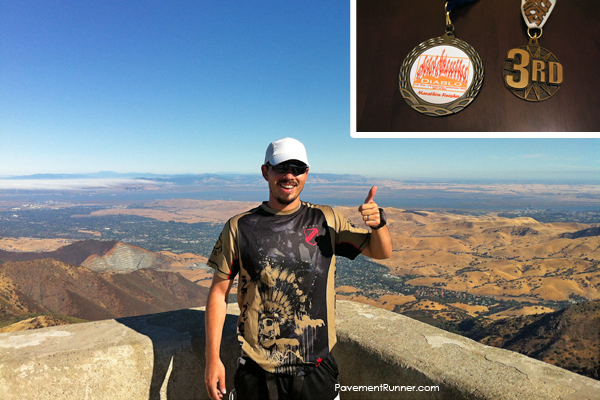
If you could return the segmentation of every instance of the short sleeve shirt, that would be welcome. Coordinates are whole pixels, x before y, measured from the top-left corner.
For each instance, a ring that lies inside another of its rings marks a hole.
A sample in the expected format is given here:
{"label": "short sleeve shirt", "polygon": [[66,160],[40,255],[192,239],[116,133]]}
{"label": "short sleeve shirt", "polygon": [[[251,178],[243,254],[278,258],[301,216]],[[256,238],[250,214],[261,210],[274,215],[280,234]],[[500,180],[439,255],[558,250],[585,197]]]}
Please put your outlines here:
{"label": "short sleeve shirt", "polygon": [[240,312],[238,323],[238,337],[242,345],[242,353],[251,358],[267,371],[275,373],[298,374],[308,366],[318,366],[335,344],[335,255],[355,259],[370,243],[370,233],[365,229],[356,227],[343,215],[330,207],[302,202],[297,209],[286,212],[279,212],[268,207],[266,203],[254,209],[231,218],[226,224],[214,248],[208,263],[220,278],[232,279],[239,274],[238,297]]}

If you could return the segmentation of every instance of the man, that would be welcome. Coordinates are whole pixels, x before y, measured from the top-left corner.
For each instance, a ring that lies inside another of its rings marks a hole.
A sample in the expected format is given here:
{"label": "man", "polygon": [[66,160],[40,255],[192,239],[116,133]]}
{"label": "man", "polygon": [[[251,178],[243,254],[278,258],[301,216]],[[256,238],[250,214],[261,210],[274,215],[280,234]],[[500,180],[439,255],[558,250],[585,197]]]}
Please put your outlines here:
{"label": "man", "polygon": [[234,277],[239,274],[238,301],[241,310],[238,322],[238,336],[243,350],[234,379],[237,399],[335,399],[337,395],[335,388],[339,373],[330,352],[335,343],[335,255],[353,259],[360,254],[379,259],[390,258],[392,250],[390,235],[386,226],[385,215],[373,200],[377,187],[371,189],[364,204],[358,209],[370,231],[354,226],[346,217],[329,207],[302,202],[300,198],[310,167],[304,145],[295,139],[285,138],[271,143],[267,149],[262,174],[269,187],[269,199],[257,208],[231,218],[226,224],[214,248],[208,263],[215,271],[206,307],[206,366],[205,381],[210,397],[215,400],[222,399],[225,393],[225,371],[219,352],[228,296]]}

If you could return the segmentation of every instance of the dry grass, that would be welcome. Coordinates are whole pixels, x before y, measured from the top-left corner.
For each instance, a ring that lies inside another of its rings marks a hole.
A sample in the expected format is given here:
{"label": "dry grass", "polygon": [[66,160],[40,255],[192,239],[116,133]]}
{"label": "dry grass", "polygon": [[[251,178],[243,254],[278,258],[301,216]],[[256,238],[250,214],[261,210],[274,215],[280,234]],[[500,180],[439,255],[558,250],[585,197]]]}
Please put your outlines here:
{"label": "dry grass", "polygon": [[487,318],[494,320],[501,319],[511,317],[515,317],[525,315],[533,315],[545,313],[554,312],[555,310],[542,306],[528,306],[520,308],[512,308],[492,315]]}
{"label": "dry grass", "polygon": [[208,222],[223,223],[233,216],[242,212],[246,211],[259,205],[261,203],[253,202],[222,201],[192,200],[186,199],[157,200],[143,205],[150,208],[131,209],[119,208],[108,209],[92,212],[91,216],[116,215],[134,215],[146,217],[168,222],[171,221],[189,223]]}
{"label": "dry grass", "polygon": [[0,249],[9,251],[28,252],[47,252],[52,251],[69,244],[73,242],[73,240],[61,239],[49,239],[27,238],[23,237],[19,238],[11,238],[5,237],[0,239]]}
{"label": "dry grass", "polygon": [[[390,268],[392,274],[399,276],[411,275],[418,277],[407,282],[412,285],[436,287],[482,295],[501,296],[505,298],[524,296],[528,299],[549,300],[568,300],[570,296],[581,296],[591,300],[600,298],[600,269],[596,266],[600,259],[600,237],[584,237],[576,239],[560,238],[561,234],[588,228],[592,225],[576,223],[541,223],[529,218],[504,219],[493,213],[480,216],[457,215],[443,212],[410,212],[390,208],[387,212],[394,250],[391,258],[379,262]],[[338,208],[358,225],[362,223],[355,208],[342,207]],[[545,191],[544,186],[528,188],[518,186],[514,190]]]}

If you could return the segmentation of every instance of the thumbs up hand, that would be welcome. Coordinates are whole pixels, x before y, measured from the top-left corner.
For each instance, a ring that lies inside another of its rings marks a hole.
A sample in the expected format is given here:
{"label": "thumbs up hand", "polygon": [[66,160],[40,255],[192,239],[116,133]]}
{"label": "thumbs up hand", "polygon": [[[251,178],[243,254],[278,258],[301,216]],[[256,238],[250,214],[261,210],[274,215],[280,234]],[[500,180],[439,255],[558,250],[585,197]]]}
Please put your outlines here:
{"label": "thumbs up hand", "polygon": [[363,220],[367,226],[372,227],[377,227],[380,223],[380,217],[379,208],[377,204],[373,200],[374,197],[377,191],[377,187],[373,186],[370,190],[368,195],[364,203],[358,209],[362,216]]}
{"label": "thumbs up hand", "polygon": [[371,258],[380,259],[390,258],[393,250],[390,233],[385,223],[379,228],[381,222],[381,216],[378,205],[373,200],[377,190],[377,186],[373,186],[370,190],[364,204],[361,205],[358,209],[366,225],[372,228],[370,237],[370,241],[367,247],[363,249],[361,254]]}

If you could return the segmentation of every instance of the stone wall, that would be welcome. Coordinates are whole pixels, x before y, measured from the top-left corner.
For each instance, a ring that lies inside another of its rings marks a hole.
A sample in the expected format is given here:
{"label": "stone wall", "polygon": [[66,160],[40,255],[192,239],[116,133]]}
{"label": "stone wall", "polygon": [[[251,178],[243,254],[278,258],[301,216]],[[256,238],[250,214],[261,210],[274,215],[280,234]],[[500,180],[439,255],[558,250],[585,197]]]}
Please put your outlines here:
{"label": "stone wall", "polygon": [[[339,364],[343,366],[341,380],[343,385],[366,385],[413,386],[411,393],[385,392],[351,392],[343,393],[342,399],[487,399],[493,400],[566,399],[600,399],[600,382],[565,370],[511,351],[485,346],[467,338],[444,331],[404,316],[374,307],[352,302],[338,302],[337,314],[338,344],[334,350]],[[439,386],[439,391],[433,391],[427,386]],[[422,387],[431,391],[417,391]]]}
{"label": "stone wall", "polygon": [[[109,399],[146,400],[170,399],[179,400],[207,398],[203,380],[204,370],[204,311],[198,308],[165,313],[10,333],[0,334],[0,400],[90,399],[105,400]],[[385,310],[353,302],[339,301],[337,305],[338,342],[334,352],[341,370],[342,400],[353,399],[567,399],[600,399],[600,382],[584,377],[513,352],[489,347]],[[228,372],[227,389],[233,389],[232,379],[239,351],[235,331],[238,310],[232,304],[225,325],[222,353]],[[385,384],[390,390],[396,386],[406,392],[385,391]],[[343,390],[356,385],[355,391]]]}

